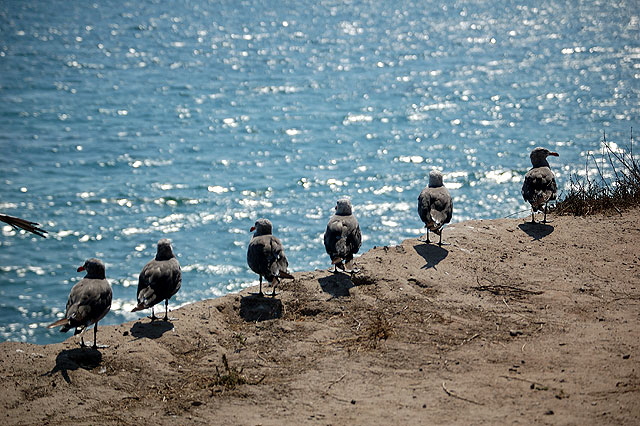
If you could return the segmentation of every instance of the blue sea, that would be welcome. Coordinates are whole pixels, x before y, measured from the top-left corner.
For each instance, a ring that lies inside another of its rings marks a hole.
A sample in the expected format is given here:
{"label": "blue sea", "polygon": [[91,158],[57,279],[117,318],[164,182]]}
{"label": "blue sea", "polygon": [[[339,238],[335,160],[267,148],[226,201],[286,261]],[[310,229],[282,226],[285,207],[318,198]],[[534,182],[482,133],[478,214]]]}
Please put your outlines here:
{"label": "blue sea", "polygon": [[530,165],[528,154],[534,146],[545,146],[561,154],[550,162],[564,191],[572,174],[589,172],[588,152],[600,150],[603,133],[616,146],[627,146],[640,109],[640,4],[636,1],[394,1],[151,1],[3,0],[0,7],[0,212],[39,222],[50,234],[44,239],[0,225],[0,339],[45,344],[61,341],[69,336],[44,327],[63,313],[70,288],[83,276],[75,271],[90,256],[104,260],[114,294],[112,310],[101,323],[116,324],[142,317],[146,312],[130,313],[136,298],[137,277],[161,238],[170,238],[183,269],[183,286],[169,307],[239,291],[258,282],[245,263],[250,228],[258,217],[269,217],[283,243],[293,272],[330,266],[321,238],[337,198],[350,196],[364,235],[362,251],[421,235],[424,229],[416,211],[417,197],[433,168],[442,170],[454,200],[454,221],[528,216],[528,210],[520,195],[521,182]]}

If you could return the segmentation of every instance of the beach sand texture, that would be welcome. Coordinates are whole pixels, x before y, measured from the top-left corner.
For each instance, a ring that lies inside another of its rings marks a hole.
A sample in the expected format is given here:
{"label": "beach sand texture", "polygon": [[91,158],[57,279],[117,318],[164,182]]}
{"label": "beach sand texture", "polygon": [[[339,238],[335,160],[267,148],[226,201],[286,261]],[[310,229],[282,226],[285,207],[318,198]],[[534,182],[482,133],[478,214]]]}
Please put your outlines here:
{"label": "beach sand texture", "polygon": [[175,321],[150,323],[148,318],[113,326],[100,326],[98,341],[111,347],[99,350],[79,349],[77,336],[60,343],[43,346],[10,342],[0,343],[1,424],[241,424],[260,425],[303,424],[640,424],[640,208],[622,214],[569,217],[550,216],[552,224],[525,224],[527,218],[471,221],[449,225],[444,247],[410,239],[397,246],[376,247],[355,260],[360,271],[352,277],[320,270],[294,273],[295,280],[282,280],[275,299],[254,297],[257,287],[213,300],[204,300],[170,312]]}

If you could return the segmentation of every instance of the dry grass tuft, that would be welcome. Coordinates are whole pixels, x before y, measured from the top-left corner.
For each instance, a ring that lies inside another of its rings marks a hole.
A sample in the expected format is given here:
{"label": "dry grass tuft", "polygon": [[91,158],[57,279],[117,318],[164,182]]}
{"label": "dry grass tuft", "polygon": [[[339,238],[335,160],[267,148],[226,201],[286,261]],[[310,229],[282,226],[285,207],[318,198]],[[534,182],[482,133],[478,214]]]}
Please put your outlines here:
{"label": "dry grass tuft", "polygon": [[[587,157],[585,178],[580,177],[575,174],[570,177],[570,188],[568,194],[557,203],[554,209],[555,214],[580,216],[611,211],[621,212],[621,210],[640,205],[640,164],[633,152],[633,133],[631,133],[629,149],[620,148],[608,142],[603,134],[601,158],[597,159],[592,153]],[[590,162],[594,164],[598,174],[595,179],[590,178],[588,173]]]}
{"label": "dry grass tuft", "polygon": [[222,355],[222,361],[224,369],[225,370],[221,373],[216,365],[216,376],[211,384],[215,386],[221,386],[227,390],[231,390],[236,388],[237,386],[249,383],[247,379],[242,375],[242,369],[238,369],[234,367],[230,367],[227,360],[226,355]]}
{"label": "dry grass tuft", "polygon": [[393,333],[393,327],[390,321],[386,317],[385,315],[379,312],[373,318],[371,322],[368,326],[366,330],[366,339],[370,347],[376,348],[380,341],[388,339]]}

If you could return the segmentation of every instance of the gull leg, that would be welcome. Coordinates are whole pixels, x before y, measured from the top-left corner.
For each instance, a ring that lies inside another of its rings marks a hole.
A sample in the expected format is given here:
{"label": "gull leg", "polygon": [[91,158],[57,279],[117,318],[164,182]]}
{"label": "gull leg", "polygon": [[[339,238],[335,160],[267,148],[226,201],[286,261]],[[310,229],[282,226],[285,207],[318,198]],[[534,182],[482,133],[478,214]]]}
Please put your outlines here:
{"label": "gull leg", "polygon": [[163,319],[163,321],[167,322],[176,320],[176,318],[170,317],[168,315],[168,307],[169,299],[165,299],[165,315]]}
{"label": "gull leg", "polygon": [[93,349],[95,350],[99,348],[102,349],[110,347],[107,345],[98,345],[97,342],[97,332],[98,324],[96,321],[96,323],[94,326],[94,342],[92,348]]}
{"label": "gull leg", "polygon": [[344,270],[343,259],[339,257],[332,259],[333,271],[329,267],[329,272],[337,273],[339,268],[343,270]]}
{"label": "gull leg", "polygon": [[359,272],[359,271],[356,266],[354,259],[350,259],[346,264],[346,268],[345,272],[347,272],[352,275],[353,275]]}
{"label": "gull leg", "polygon": [[96,321],[96,324],[94,326],[94,338],[93,349],[97,349],[97,331],[98,325]]}
{"label": "gull leg", "polygon": [[151,307],[152,311],[151,315],[147,317],[150,318],[152,322],[158,319],[159,318],[155,316],[154,311],[154,307]]}
{"label": "gull leg", "polygon": [[545,224],[550,222],[552,221],[547,221],[547,209],[548,203],[545,203],[544,208],[544,217],[542,223],[546,223]]}
{"label": "gull leg", "polygon": [[354,266],[354,262],[353,257],[345,262],[345,270],[346,272],[350,272],[353,270]]}

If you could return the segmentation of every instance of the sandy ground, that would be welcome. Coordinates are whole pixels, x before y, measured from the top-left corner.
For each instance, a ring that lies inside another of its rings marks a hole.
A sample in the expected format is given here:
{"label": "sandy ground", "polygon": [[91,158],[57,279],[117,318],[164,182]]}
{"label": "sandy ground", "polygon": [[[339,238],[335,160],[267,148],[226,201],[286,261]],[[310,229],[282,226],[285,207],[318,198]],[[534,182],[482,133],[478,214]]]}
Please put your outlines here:
{"label": "sandy ground", "polygon": [[295,273],[295,280],[284,281],[275,299],[252,296],[257,289],[188,305],[172,312],[175,321],[150,323],[148,319],[98,329],[98,341],[111,347],[99,350],[79,349],[77,336],[58,344],[42,346],[7,342],[0,344],[1,424],[228,424],[257,425],[306,424],[640,424],[640,209],[619,215],[586,217],[553,217],[551,225],[527,225],[522,218],[457,223],[445,230],[443,247],[410,239],[397,246],[377,247],[357,259],[360,272],[352,276],[321,271]]}

